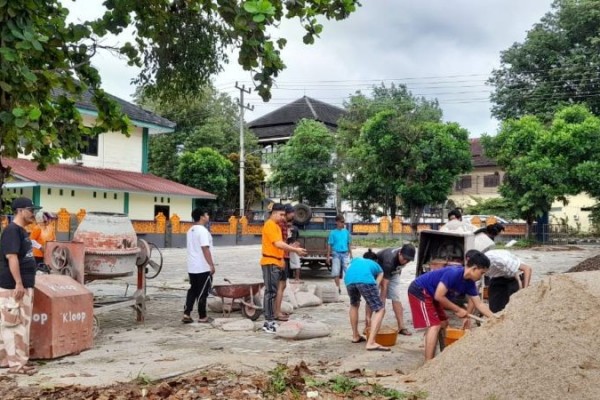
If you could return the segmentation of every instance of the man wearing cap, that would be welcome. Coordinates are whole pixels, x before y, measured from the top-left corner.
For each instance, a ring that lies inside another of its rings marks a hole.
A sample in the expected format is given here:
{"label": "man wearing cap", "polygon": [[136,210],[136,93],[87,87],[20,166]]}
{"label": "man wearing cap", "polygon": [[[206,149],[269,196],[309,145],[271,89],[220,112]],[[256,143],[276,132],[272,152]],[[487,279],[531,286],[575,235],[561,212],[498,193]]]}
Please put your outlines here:
{"label": "man wearing cap", "polygon": [[33,290],[35,283],[36,264],[33,254],[31,241],[25,227],[35,221],[35,213],[40,207],[35,206],[31,200],[22,196],[12,201],[13,220],[4,230],[0,238],[0,367],[9,367],[8,373],[32,375],[36,372],[35,367],[28,365],[29,356],[30,328],[33,304]]}
{"label": "man wearing cap", "polygon": [[[287,283],[287,278],[291,277],[290,264],[290,255],[289,251],[284,251],[284,260],[285,264],[284,271],[284,275],[283,279],[279,281],[278,289],[275,304],[275,319],[278,321],[287,321],[290,317],[281,311],[281,306],[283,299],[284,293]],[[291,245],[297,240],[298,232],[293,225],[293,221],[295,214],[295,209],[291,204],[287,204],[284,206],[285,216],[279,223],[282,234],[282,240]]]}
{"label": "man wearing cap", "polygon": [[272,205],[270,217],[264,224],[262,232],[262,256],[260,261],[265,287],[263,305],[265,316],[265,322],[263,326],[263,331],[275,334],[278,326],[275,321],[275,303],[279,282],[286,279],[284,264],[284,251],[295,252],[302,256],[306,255],[306,250],[302,248],[290,246],[283,240],[281,228],[278,224],[285,218],[285,208],[283,204],[276,203]]}
{"label": "man wearing cap", "polygon": [[403,307],[401,301],[400,274],[403,267],[415,258],[415,247],[411,244],[404,244],[400,249],[387,248],[382,250],[377,253],[377,261],[382,268],[384,273],[381,285],[381,298],[385,305],[386,299],[391,299],[393,309],[398,325],[398,333],[407,336],[413,335],[404,327],[403,316]]}

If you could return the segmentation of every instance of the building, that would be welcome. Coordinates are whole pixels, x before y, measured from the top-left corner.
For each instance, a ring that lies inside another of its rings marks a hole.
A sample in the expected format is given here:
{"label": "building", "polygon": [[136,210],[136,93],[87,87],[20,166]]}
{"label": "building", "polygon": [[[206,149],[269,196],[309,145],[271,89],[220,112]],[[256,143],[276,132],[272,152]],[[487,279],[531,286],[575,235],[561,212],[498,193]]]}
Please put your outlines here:
{"label": "building", "polygon": [[[303,119],[311,119],[322,123],[334,133],[338,127],[337,122],[346,110],[312,98],[305,96],[252,121],[248,125],[249,129],[257,136],[258,142],[262,149],[262,164],[267,180],[271,172],[270,165],[274,155],[292,136],[298,122]],[[289,201],[292,192],[287,188],[272,187],[266,182],[265,189],[265,196],[275,201]],[[333,205],[335,197],[333,193],[330,201]]]}
{"label": "building", "polygon": [[[158,177],[148,173],[148,155],[149,137],[153,134],[172,132],[176,126],[173,122],[144,110],[140,107],[113,96],[133,125],[130,138],[118,132],[107,132],[89,140],[87,148],[78,159],[70,160],[63,160],[60,164],[49,166],[46,171],[38,171],[35,163],[26,159],[4,159],[3,163],[11,167],[11,179],[5,183],[4,190],[14,195],[30,197],[38,205],[49,211],[58,211],[63,208],[73,214],[80,210],[124,213],[137,220],[152,220],[161,212],[167,219],[176,214],[183,219],[188,220],[196,199],[214,199],[215,195]],[[76,104],[86,124],[92,124],[97,116],[97,112],[91,100],[91,94],[87,91]]]}
{"label": "building", "polygon": [[[500,197],[498,189],[504,177],[504,173],[498,166],[495,161],[485,156],[480,140],[471,138],[471,149],[473,169],[470,174],[459,177],[449,198],[458,206],[467,206],[475,203],[475,199],[487,199]],[[549,215],[551,224],[567,225],[576,231],[588,232],[590,228],[590,222],[589,218],[592,207],[596,204],[596,200],[583,193],[576,196],[568,196],[566,205],[558,201],[554,202]]]}

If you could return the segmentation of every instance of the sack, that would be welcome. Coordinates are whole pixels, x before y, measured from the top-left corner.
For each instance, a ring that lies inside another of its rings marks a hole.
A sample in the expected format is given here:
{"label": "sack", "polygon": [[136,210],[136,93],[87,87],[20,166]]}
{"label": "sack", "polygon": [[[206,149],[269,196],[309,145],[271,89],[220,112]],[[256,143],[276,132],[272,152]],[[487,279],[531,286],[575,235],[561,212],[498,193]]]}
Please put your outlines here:
{"label": "sack", "polygon": [[290,253],[290,269],[295,270],[299,269],[301,268],[301,264],[300,257],[297,253]]}
{"label": "sack", "polygon": [[18,303],[11,297],[0,309],[0,319],[3,327],[13,327],[21,324],[21,316],[20,307]]}

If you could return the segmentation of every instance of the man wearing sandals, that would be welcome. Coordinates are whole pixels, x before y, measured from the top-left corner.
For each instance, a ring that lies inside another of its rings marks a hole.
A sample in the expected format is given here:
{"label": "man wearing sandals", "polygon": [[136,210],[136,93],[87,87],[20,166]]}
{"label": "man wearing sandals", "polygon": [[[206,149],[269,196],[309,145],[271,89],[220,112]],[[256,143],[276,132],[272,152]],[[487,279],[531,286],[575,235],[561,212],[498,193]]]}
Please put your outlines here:
{"label": "man wearing sandals", "polygon": [[182,320],[183,323],[189,323],[193,322],[191,315],[195,303],[198,302],[198,310],[199,318],[198,322],[203,323],[208,323],[212,320],[207,316],[207,312],[206,308],[208,295],[211,288],[212,278],[215,272],[215,267],[213,259],[213,240],[211,235],[206,226],[209,221],[208,211],[200,208],[195,208],[192,212],[192,218],[195,224],[187,231],[187,261],[190,284],[190,288],[187,293],[186,303]]}
{"label": "man wearing sandals", "polygon": [[4,230],[0,239],[0,367],[9,367],[8,373],[31,375],[37,372],[36,367],[28,365],[29,355],[30,329],[32,314],[36,267],[36,262],[33,256],[32,245],[28,232],[24,228],[35,221],[35,213],[39,208],[29,198],[20,197],[12,201],[13,220]]}

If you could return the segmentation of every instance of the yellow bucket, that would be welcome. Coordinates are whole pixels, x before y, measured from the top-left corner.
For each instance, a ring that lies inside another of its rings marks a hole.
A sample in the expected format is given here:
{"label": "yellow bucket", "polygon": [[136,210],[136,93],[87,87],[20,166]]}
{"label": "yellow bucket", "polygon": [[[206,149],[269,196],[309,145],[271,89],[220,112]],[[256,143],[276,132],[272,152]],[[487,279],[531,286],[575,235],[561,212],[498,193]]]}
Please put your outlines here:
{"label": "yellow bucket", "polygon": [[446,328],[445,333],[445,345],[448,346],[452,344],[464,336],[465,332],[465,330],[461,329],[450,328]]}

